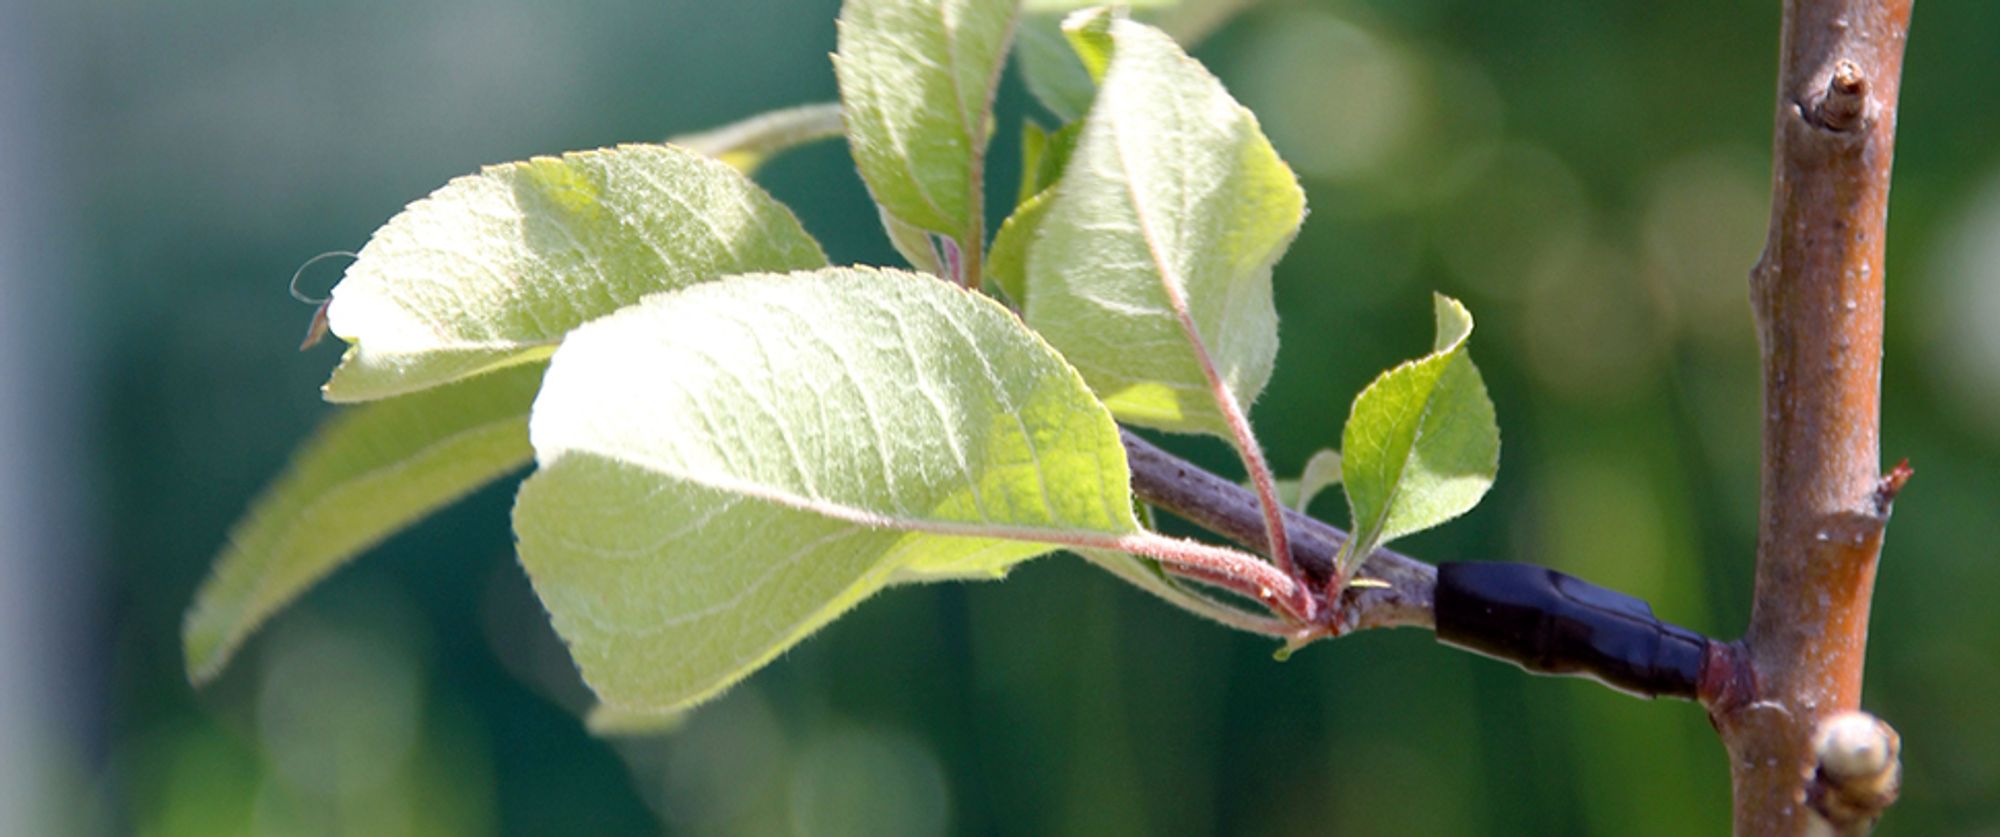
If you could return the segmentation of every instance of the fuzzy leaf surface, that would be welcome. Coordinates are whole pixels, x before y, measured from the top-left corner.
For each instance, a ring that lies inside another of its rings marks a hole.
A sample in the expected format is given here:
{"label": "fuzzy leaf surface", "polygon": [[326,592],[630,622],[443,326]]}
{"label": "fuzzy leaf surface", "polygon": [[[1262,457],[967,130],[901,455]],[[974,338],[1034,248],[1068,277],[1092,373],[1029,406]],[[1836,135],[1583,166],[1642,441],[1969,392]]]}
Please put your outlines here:
{"label": "fuzzy leaf surface", "polygon": [[526,418],[544,367],[534,363],[428,391],[350,408],[328,422],[299,450],[288,469],[257,500],[230,534],[230,542],[198,592],[182,626],[188,676],[199,684],[217,675],[240,644],[276,611],[351,558],[439,508],[531,461]]}
{"label": "fuzzy leaf surface", "polygon": [[588,683],[613,710],[654,712],[688,706],[714,696],[883,586],[901,581],[994,575],[1057,546],[1101,544],[1138,530],[1128,491],[1129,474],[1116,426],[1073,369],[999,304],[931,277],[891,270],[836,268],[817,272],[739,277],[658,296],[579,329],[557,352],[530,424],[539,470],[522,487],[514,518],[522,562]]}
{"label": "fuzzy leaf surface", "polygon": [[1030,123],[1025,124],[1023,136],[1023,172],[1020,202],[995,235],[989,255],[986,276],[1017,308],[1025,308],[1027,259],[1030,247],[1046,217],[1054,186],[1066,167],[1083,123],[1072,122],[1051,134]]}
{"label": "fuzzy leaf surface", "polygon": [[1279,339],[1271,295],[1271,266],[1289,244],[1304,215],[1304,193],[1247,111],[1204,69],[1157,29],[1104,13],[1073,16],[1065,26],[1083,51],[1109,40],[1110,53],[1099,92],[1027,254],[1026,320],[1076,365],[1117,418],[1165,430],[1230,435],[1221,398],[1230,398],[1243,413],[1268,382]]}
{"label": "fuzzy leaf surface", "polygon": [[851,151],[875,201],[904,223],[966,241],[975,236],[983,244],[984,230],[973,229],[980,215],[982,161],[991,127],[991,103],[1019,11],[1016,0],[847,0],[842,9],[835,66]]}
{"label": "fuzzy leaf surface", "polygon": [[788,209],[730,166],[688,150],[666,145],[632,145],[488,167],[479,174],[458,178],[400,212],[374,234],[333,292],[328,314],[331,332],[352,344],[323,390],[330,401],[362,401],[419,390],[510,365],[546,357],[569,330],[654,292],[678,288],[733,273],[814,268],[825,264],[824,254]]}
{"label": "fuzzy leaf surface", "polygon": [[1384,372],[1357,397],[1342,436],[1341,471],[1352,515],[1353,536],[1340,557],[1349,571],[1378,546],[1403,535],[1426,529],[1470,511],[1486,493],[1497,473],[1500,441],[1494,410],[1479,371],[1465,349],[1474,324],[1469,313],[1459,301],[1437,294],[1434,301],[1437,332],[1432,353]]}

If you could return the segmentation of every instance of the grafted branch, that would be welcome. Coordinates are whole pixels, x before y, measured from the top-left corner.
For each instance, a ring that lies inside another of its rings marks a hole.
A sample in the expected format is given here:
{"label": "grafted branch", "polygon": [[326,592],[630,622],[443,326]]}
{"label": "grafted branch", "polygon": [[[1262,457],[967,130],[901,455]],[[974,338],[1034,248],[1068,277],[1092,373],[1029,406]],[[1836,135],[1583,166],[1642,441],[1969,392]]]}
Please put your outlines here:
{"label": "grafted branch", "polygon": [[1753,610],[1750,627],[1733,661],[1736,687],[1711,702],[1710,710],[1731,756],[1738,834],[1796,834],[1809,825],[1806,783],[1814,771],[1813,732],[1822,719],[1858,707],[1872,589],[1888,506],[1907,471],[1881,476],[1878,444],[1885,229],[1901,64],[1911,8],[1910,0],[1784,0],[1773,161],[1773,204],[1766,249],[1750,280],[1765,369],[1760,525]]}
{"label": "grafted branch", "polygon": [[[1134,493],[1142,500],[1246,546],[1256,547],[1268,542],[1263,509],[1256,495],[1236,484],[1178,458],[1127,430],[1122,435],[1132,473]],[[1432,566],[1386,549],[1378,549],[1363,566],[1358,576],[1375,580],[1381,586],[1353,586],[1342,592],[1342,631],[1395,626],[1433,627],[1432,595],[1437,573]],[[1333,576],[1333,557],[1348,536],[1341,529],[1285,508],[1283,513],[1292,561],[1311,582],[1307,586],[1318,590]]]}

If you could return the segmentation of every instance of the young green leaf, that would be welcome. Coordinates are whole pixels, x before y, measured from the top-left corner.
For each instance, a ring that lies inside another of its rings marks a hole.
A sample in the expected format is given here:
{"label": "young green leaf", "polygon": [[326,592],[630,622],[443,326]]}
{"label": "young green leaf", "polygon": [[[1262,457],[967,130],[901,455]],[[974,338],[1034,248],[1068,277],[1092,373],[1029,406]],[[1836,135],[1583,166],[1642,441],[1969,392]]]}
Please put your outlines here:
{"label": "young green leaf", "polygon": [[667,142],[717,159],[747,175],[753,173],[770,159],[797,146],[842,136],[845,130],[839,103],[827,102],[771,111],[708,130],[669,138]]}
{"label": "young green leaf", "polygon": [[882,224],[892,245],[911,267],[918,271],[949,280],[953,278],[938,249],[937,236],[920,228],[905,223],[878,205],[877,209]]}
{"label": "young green leaf", "polygon": [[1253,116],[1233,100],[1217,80],[1156,29],[1103,12],[1072,17],[1066,27],[1085,48],[1107,37],[1112,46],[1102,85],[1027,258],[1026,320],[1076,365],[1116,416],[1129,422],[1168,430],[1210,432],[1234,439],[1228,415],[1243,413],[1267,383],[1278,343],[1269,272],[1303,220],[1304,197],[1293,175],[1262,135]]}
{"label": "young green leaf", "polygon": [[654,297],[577,330],[556,354],[530,425],[540,470],[523,485],[514,516],[521,558],[554,623],[599,698],[619,711],[675,709],[712,697],[883,586],[900,580],[989,575],[1060,545],[1112,546],[1138,530],[1128,492],[1129,475],[1116,426],[1073,369],[1005,309],[978,294],[902,271],[837,268],[809,273],[745,276]]}
{"label": "young green leaf", "polygon": [[1016,209],[1004,222],[994,237],[986,273],[987,281],[997,288],[1018,308],[1026,308],[1026,273],[1029,248],[1046,216],[1054,184],[1058,182],[1072,153],[1083,123],[1073,122],[1050,134],[1029,122],[1024,129],[1022,199]]}
{"label": "young green leaf", "polygon": [[1031,246],[1046,220],[1050,203],[1051,192],[1045,191],[1023,201],[1003,223],[994,238],[985,275],[986,281],[999,290],[1016,308],[1027,308],[1027,265]]}
{"label": "young green leaf", "polygon": [[1088,110],[1095,93],[1095,84],[1061,31],[1062,14],[1058,13],[1025,14],[1019,27],[1015,49],[1015,60],[1025,85],[1033,96],[1052,114],[1066,122],[1081,118]]}
{"label": "young green leaf", "polygon": [[1018,3],[1013,0],[848,0],[842,7],[835,64],[852,155],[876,202],[904,223],[956,238],[966,248],[983,247],[981,196],[982,162],[991,127],[991,103],[1014,27]]}
{"label": "young green leaf", "polygon": [[375,233],[334,291],[328,313],[331,331],[352,345],[324,389],[329,401],[359,401],[410,392],[547,355],[570,329],[656,291],[675,289],[730,273],[811,268],[825,264],[824,254],[789,211],[738,171],[694,152],[665,145],[633,145],[489,167],[477,175],[458,178],[404,210]]}
{"label": "young green leaf", "polygon": [[532,455],[527,436],[528,410],[544,368],[534,363],[429,391],[352,408],[327,423],[299,452],[284,475],[265,491],[231,533],[230,542],[197,594],[183,625],[184,650],[190,679],[200,684],[218,674],[235,650],[269,616],[347,560],[440,507],[529,462]]}
{"label": "young green leaf", "polygon": [[1324,489],[1342,481],[1342,458],[1338,451],[1323,449],[1310,456],[1296,484],[1296,494],[1293,504],[1298,511],[1305,513],[1313,499]]}
{"label": "young green leaf", "polygon": [[1429,528],[1471,510],[1489,488],[1497,472],[1500,440],[1493,407],[1482,379],[1465,349],[1474,321],[1460,302],[1439,294],[1434,298],[1437,333],[1432,353],[1384,372],[1357,397],[1342,435],[1342,476],[1352,515],[1352,536],[1340,555],[1343,575],[1349,574],[1378,546],[1402,535]]}

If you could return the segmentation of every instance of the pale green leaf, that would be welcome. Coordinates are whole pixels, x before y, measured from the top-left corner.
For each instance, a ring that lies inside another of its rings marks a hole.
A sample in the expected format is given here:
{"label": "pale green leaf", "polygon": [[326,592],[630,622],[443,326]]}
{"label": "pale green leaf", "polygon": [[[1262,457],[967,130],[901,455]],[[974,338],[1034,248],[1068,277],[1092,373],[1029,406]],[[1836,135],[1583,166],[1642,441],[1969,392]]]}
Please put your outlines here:
{"label": "pale green leaf", "polygon": [[1101,13],[1096,18],[1071,18],[1072,32],[1105,26],[1114,45],[1101,89],[1027,256],[1026,319],[1079,369],[1120,420],[1161,429],[1230,434],[1221,397],[1231,399],[1244,412],[1268,381],[1277,347],[1276,318],[1271,299],[1270,267],[1288,245],[1304,215],[1304,197],[1294,177],[1263,136],[1251,114],[1231,99],[1218,81],[1156,29]]}
{"label": "pale green leaf", "polygon": [[889,239],[892,245],[911,267],[938,277],[952,279],[937,248],[937,240],[933,234],[903,222],[878,205],[878,214]]}
{"label": "pale green leaf", "polygon": [[332,332],[352,344],[324,390],[330,401],[360,401],[415,391],[497,368],[545,357],[570,329],[654,292],[678,288],[735,272],[813,268],[825,264],[824,254],[789,211],[736,170],[700,154],[668,145],[633,145],[489,167],[477,175],[458,178],[404,210],[376,232],[332,293],[328,316]]}
{"label": "pale green leaf", "polygon": [[1377,546],[1402,535],[1429,528],[1471,510],[1489,488],[1497,472],[1500,441],[1493,407],[1480,374],[1464,348],[1474,323],[1462,303],[1439,294],[1435,297],[1436,337],[1432,353],[1384,372],[1357,397],[1342,436],[1342,473],[1352,515],[1353,536],[1340,556],[1345,570],[1350,571]]}
{"label": "pale green leaf", "polygon": [[531,460],[526,417],[544,367],[535,363],[437,389],[352,408],[337,415],[300,449],[287,471],[265,491],[231,533],[229,544],[197,594],[183,625],[184,652],[190,679],[202,683],[219,672],[238,646],[269,616],[347,560],[440,507]]}
{"label": "pale green leaf", "polygon": [[774,110],[709,130],[669,138],[667,142],[717,159],[746,174],[751,174],[770,159],[797,146],[842,136],[845,130],[839,103],[828,102]]}
{"label": "pale green leaf", "polygon": [[1073,122],[1050,134],[1029,122],[1024,124],[1023,147],[1022,199],[1012,214],[1003,222],[992,243],[985,274],[987,281],[1000,290],[1017,309],[1025,307],[1027,258],[1029,249],[1045,217],[1053,187],[1066,167],[1083,123]]}
{"label": "pale green leaf", "polygon": [[1065,122],[1081,118],[1088,110],[1095,93],[1095,86],[1084,66],[1063,35],[1060,14],[1034,14],[1023,18],[1020,24],[1015,49],[1015,60],[1025,85],[1033,96],[1051,113]]}
{"label": "pale green leaf", "polygon": [[904,223],[956,238],[970,248],[982,245],[985,232],[980,227],[982,162],[992,125],[991,103],[1015,24],[1016,0],[847,0],[841,11],[835,68],[845,112],[850,149],[875,201]]}
{"label": "pale green leaf", "polygon": [[1030,249],[1047,217],[1051,193],[1046,191],[1022,202],[1002,224],[993,241],[986,269],[986,280],[997,288],[1018,308],[1027,308],[1027,268]]}
{"label": "pale green leaf", "polygon": [[738,277],[650,299],[579,329],[556,354],[530,427],[540,469],[523,485],[514,515],[522,562],[588,683],[605,703],[622,711],[676,709],[714,696],[877,589],[896,581],[989,575],[1060,545],[1103,545],[1136,531],[1119,431],[1073,369],[996,302],[929,277],[899,271],[839,268],[809,273]]}
{"label": "pale green leaf", "polygon": [[601,737],[632,737],[666,735],[677,731],[684,726],[688,718],[687,711],[649,711],[641,709],[625,709],[599,704],[592,707],[585,716],[585,726],[594,735]]}
{"label": "pale green leaf", "polygon": [[1289,503],[1303,514],[1322,489],[1342,482],[1342,458],[1338,451],[1323,448],[1309,458],[1296,485],[1295,499]]}

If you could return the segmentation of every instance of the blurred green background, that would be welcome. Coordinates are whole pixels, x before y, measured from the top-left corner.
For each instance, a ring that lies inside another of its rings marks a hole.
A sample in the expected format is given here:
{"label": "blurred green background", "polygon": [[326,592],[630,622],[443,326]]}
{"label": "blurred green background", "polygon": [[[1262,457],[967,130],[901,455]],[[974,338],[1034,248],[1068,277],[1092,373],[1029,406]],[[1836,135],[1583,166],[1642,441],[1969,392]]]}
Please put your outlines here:
{"label": "blurred green background", "polygon": [[[777,106],[831,99],[834,0],[0,1],[0,703],[0,834],[282,834],[1714,834],[1728,827],[1725,758],[1698,707],[1634,700],[1585,682],[1535,678],[1403,631],[1355,636],[1274,663],[1269,644],[1182,615],[1067,557],[1031,562],[1005,583],[892,590],[841,620],[663,739],[595,740],[575,718],[584,697],[510,551],[510,479],[373,551],[276,620],[213,688],[191,691],[180,668],[179,617],[234,518],[329,408],[315,397],[335,350],[293,351],[311,312],[284,293],[293,269],[318,252],[354,248],[406,202],[484,163],[690,131]],[[1463,297],[1481,321],[1473,346],[1498,408],[1506,446],[1497,488],[1467,519],[1402,544],[1424,558],[1538,561],[1650,599],[1661,616],[1725,637],[1746,624],[1756,506],[1758,382],[1745,278],[1763,239],[1777,24],[1776,2],[1593,0],[1269,0],[1195,50],[1251,106],[1306,182],[1313,213],[1275,278],[1286,344],[1255,419],[1281,472],[1335,441],[1350,398],[1375,372],[1428,346],[1431,289]],[[2000,224],[1999,3],[1920,2],[1905,73],[1890,237],[1884,457],[1917,467],[1891,530],[1875,606],[1866,702],[1904,734],[1908,782],[1882,834],[2000,833],[2000,608]],[[841,261],[896,264],[841,147],[828,143],[782,159],[759,174]],[[1012,195],[1018,118],[1038,112],[1011,74],[1003,89],[992,193]],[[1219,443],[1178,439],[1177,448],[1233,474]],[[331,285],[338,262],[307,271],[309,289]]]}

